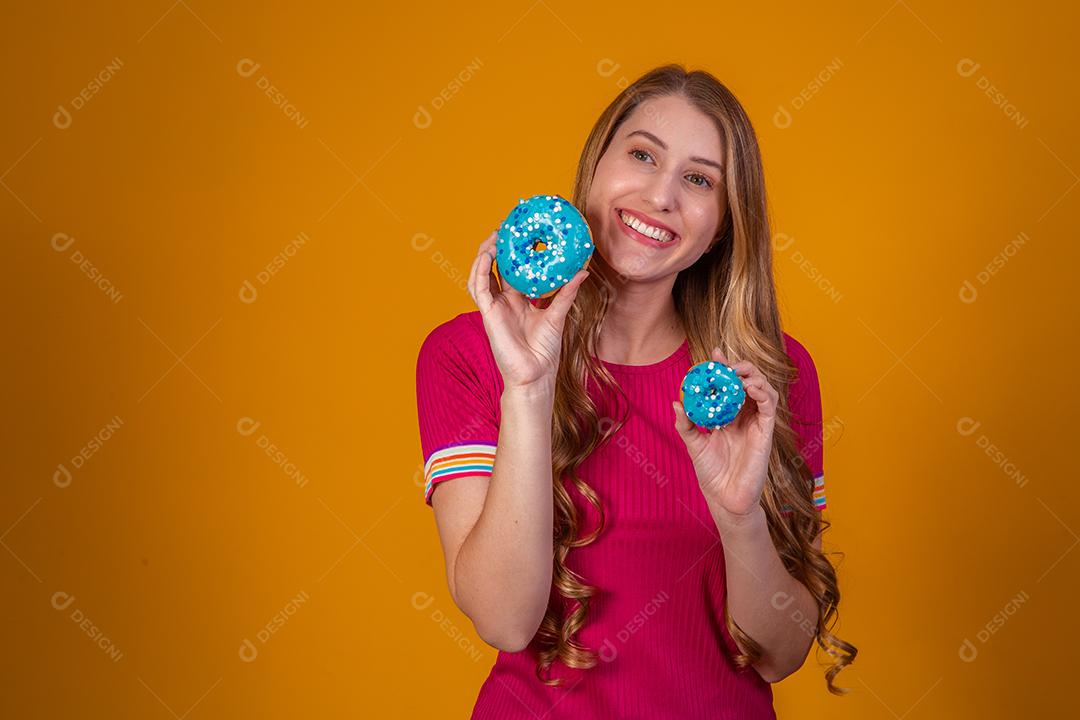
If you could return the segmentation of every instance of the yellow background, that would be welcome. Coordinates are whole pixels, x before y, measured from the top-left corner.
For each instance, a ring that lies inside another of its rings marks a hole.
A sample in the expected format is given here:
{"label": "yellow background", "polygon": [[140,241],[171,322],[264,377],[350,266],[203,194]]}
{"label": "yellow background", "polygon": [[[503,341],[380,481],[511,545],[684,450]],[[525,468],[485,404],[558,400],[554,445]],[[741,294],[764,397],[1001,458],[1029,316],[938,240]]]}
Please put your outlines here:
{"label": "yellow background", "polygon": [[[859,646],[858,660],[837,679],[852,695],[829,696],[815,660],[774,688],[780,718],[1041,718],[1072,702],[1066,673],[1075,666],[1079,499],[1074,473],[1076,232],[1080,154],[1075,127],[1076,12],[1055,4],[880,2],[781,5],[531,2],[469,5],[153,2],[98,7],[78,2],[23,3],[3,9],[0,211],[6,257],[4,425],[6,472],[0,514],[4,631],[2,717],[466,717],[496,653],[476,636],[447,593],[432,511],[423,504],[413,382],[416,350],[430,328],[473,306],[463,283],[477,246],[521,196],[569,191],[575,164],[591,123],[625,83],[665,61],[709,69],[734,91],[753,117],[763,148],[777,243],[775,265],[786,328],[811,350],[820,374],[827,422],[828,550],[842,551],[840,636]],[[76,621],[85,616],[122,655],[114,661]],[[119,428],[80,464],[73,462],[111,420]],[[259,274],[302,233],[307,240],[262,280]],[[121,296],[115,303],[89,274],[98,274]],[[250,663],[239,656],[246,639],[259,653]],[[974,303],[960,299],[966,281],[978,291]],[[258,291],[254,303],[240,299],[246,282]],[[960,657],[966,639],[978,656]]]}

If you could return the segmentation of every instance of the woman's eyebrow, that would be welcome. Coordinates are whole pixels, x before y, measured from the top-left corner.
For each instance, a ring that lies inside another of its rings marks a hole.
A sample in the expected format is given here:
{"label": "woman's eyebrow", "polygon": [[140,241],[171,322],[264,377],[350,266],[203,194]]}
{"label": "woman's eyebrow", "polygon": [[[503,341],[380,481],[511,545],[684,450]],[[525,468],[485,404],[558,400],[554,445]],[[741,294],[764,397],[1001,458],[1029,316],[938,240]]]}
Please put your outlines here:
{"label": "woman's eyebrow", "polygon": [[[645,137],[658,145],[664,150],[668,149],[667,145],[655,135],[645,130],[638,129],[628,133],[627,137],[638,135]],[[714,167],[722,173],[723,169],[719,163],[705,158],[697,157],[690,157],[691,161]]]}

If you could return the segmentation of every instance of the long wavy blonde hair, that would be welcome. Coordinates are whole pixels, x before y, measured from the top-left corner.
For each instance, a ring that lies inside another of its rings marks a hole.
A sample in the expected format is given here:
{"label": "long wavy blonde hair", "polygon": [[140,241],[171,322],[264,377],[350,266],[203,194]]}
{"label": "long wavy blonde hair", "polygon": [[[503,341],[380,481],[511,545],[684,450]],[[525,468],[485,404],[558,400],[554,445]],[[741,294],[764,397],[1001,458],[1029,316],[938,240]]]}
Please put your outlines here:
{"label": "long wavy blonde hair", "polygon": [[[797,372],[785,352],[772,275],[772,258],[763,171],[756,135],[742,106],[724,85],[706,71],[687,72],[680,64],[668,64],[647,73],[625,88],[606,108],[593,127],[580,156],[572,198],[573,204],[587,217],[586,201],[598,163],[617,129],[637,105],[650,98],[678,93],[715,121],[723,140],[727,208],[714,245],[695,264],[679,273],[673,288],[674,303],[684,326],[694,363],[706,361],[710,348],[720,346],[727,356],[753,362],[778,390],[780,398],[767,480],[762,501],[772,539],[787,570],[810,590],[820,610],[815,640],[834,659],[825,674],[828,691],[842,695],[849,691],[832,684],[836,674],[854,659],[857,649],[829,632],[840,598],[835,570],[825,555],[811,544],[816,534],[830,526],[812,502],[813,476],[799,452],[785,391]],[[598,495],[576,472],[581,463],[624,424],[600,421],[596,406],[586,392],[586,377],[592,377],[603,391],[626,397],[606,368],[594,359],[603,318],[624,280],[595,252],[589,274],[566,318],[554,402],[552,443],[554,510],[554,586],[560,598],[553,597],[534,640],[538,648],[537,677],[551,686],[563,681],[544,677],[556,659],[571,668],[588,669],[597,663],[597,654],[577,643],[575,636],[585,623],[595,588],[565,565],[569,550],[593,543],[604,529],[604,511]],[[563,484],[564,475],[597,512],[601,521],[588,536],[577,538],[579,521],[575,505]],[[725,623],[732,637],[747,651],[733,658],[740,669],[757,663],[763,648],[736,625],[725,604]],[[786,519],[780,512],[786,504],[794,510]]]}

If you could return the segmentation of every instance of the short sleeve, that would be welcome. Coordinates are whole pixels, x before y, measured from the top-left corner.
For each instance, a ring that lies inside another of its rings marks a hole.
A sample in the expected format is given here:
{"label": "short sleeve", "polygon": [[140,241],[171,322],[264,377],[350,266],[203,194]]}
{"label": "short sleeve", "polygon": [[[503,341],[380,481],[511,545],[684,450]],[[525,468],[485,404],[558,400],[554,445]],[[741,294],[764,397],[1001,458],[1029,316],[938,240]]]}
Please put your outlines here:
{"label": "short sleeve", "polygon": [[459,477],[492,474],[498,437],[497,399],[500,393],[494,376],[497,370],[482,328],[475,328],[463,314],[433,329],[421,345],[416,363],[416,394],[421,447],[424,460],[424,502],[430,506],[432,494],[437,484]]}
{"label": "short sleeve", "polygon": [[[820,511],[826,508],[823,462],[823,419],[821,395],[817,370],[811,356],[804,346],[785,333],[787,351],[797,370],[796,376],[789,386],[788,399],[792,417],[792,429],[798,434],[800,455],[809,467],[814,482],[812,496],[814,506]],[[791,513],[791,509],[784,509],[785,514]]]}

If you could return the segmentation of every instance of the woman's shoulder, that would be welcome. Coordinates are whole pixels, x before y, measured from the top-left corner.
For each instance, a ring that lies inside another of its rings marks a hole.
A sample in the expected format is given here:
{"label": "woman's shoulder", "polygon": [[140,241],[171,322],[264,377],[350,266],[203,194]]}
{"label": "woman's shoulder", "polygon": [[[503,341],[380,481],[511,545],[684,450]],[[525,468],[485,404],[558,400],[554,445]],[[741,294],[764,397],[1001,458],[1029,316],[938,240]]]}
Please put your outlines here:
{"label": "woman's shoulder", "polygon": [[487,339],[483,324],[482,316],[479,310],[464,312],[442,322],[429,331],[422,345],[439,345],[447,343],[453,343],[461,347],[487,346]]}
{"label": "woman's shoulder", "polygon": [[423,367],[431,363],[448,364],[465,368],[478,375],[490,376],[494,365],[494,359],[479,310],[464,312],[442,322],[430,330],[421,344],[418,356],[418,364]]}
{"label": "woman's shoulder", "polygon": [[790,379],[787,391],[789,404],[798,417],[820,417],[820,384],[816,366],[809,351],[803,343],[785,332],[783,335],[787,354],[795,367],[795,375]]}
{"label": "woman's shoulder", "polygon": [[819,382],[817,368],[810,352],[804,344],[784,331],[783,336],[786,352],[795,367],[796,371],[789,384],[789,397],[796,402],[800,402],[802,398],[813,395],[818,392]]}
{"label": "woman's shoulder", "polygon": [[811,354],[804,344],[786,332],[783,332],[783,338],[785,345],[785,351],[798,369],[806,368],[814,369],[814,363]]}

